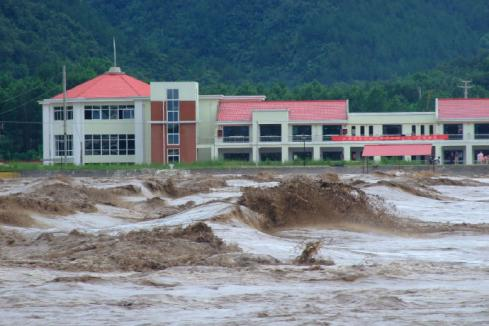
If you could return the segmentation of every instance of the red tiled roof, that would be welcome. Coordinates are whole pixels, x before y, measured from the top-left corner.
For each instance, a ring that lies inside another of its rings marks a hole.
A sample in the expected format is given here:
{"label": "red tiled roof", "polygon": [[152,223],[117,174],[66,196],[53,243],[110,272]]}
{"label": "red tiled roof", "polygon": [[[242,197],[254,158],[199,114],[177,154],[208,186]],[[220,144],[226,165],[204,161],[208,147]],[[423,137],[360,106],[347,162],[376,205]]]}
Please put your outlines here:
{"label": "red tiled roof", "polygon": [[431,155],[432,151],[432,144],[390,144],[386,145],[382,144],[376,145],[365,145],[362,154],[363,157],[378,156],[393,156],[416,155]]}
{"label": "red tiled roof", "polygon": [[[73,99],[76,98],[92,99],[97,98],[115,98],[138,97],[150,97],[150,85],[126,74],[122,73],[112,73],[108,72],[85,82],[67,91],[67,98]],[[52,98],[55,99],[63,99],[63,94],[61,93]]]}
{"label": "red tiled roof", "polygon": [[489,99],[438,99],[438,117],[440,120],[449,119],[457,120],[458,119],[465,119],[463,120],[472,119],[489,118]]}
{"label": "red tiled roof", "polygon": [[347,100],[322,100],[320,101],[258,101],[254,102],[232,101],[222,101],[219,106],[218,115],[218,121],[252,121],[252,111],[277,110],[287,110],[289,113],[289,121],[310,121],[333,120],[347,120]]}

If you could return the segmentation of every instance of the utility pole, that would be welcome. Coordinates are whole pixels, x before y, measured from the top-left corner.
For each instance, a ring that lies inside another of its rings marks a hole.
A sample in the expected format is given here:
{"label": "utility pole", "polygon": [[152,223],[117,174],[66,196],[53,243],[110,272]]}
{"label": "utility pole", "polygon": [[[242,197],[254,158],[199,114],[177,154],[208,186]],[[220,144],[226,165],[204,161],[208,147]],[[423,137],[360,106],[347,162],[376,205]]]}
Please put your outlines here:
{"label": "utility pole", "polygon": [[63,121],[64,139],[63,144],[64,142],[63,150],[64,148],[64,160],[66,163],[67,159],[67,116],[66,97],[67,97],[66,92],[66,67],[67,66],[63,65]]}
{"label": "utility pole", "polygon": [[464,84],[457,87],[464,89],[464,98],[467,99],[468,97],[468,90],[474,86],[470,85],[469,84],[473,81],[469,80],[459,80]]}

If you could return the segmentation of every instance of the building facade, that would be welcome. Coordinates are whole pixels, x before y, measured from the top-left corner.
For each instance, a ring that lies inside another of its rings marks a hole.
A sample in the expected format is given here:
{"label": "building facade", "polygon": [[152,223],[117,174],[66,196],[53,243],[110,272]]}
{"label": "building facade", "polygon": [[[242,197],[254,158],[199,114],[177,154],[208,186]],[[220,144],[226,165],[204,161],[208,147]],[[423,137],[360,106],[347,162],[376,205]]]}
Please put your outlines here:
{"label": "building facade", "polygon": [[[431,157],[439,158],[442,164],[475,164],[478,154],[489,155],[489,99],[436,99],[435,112],[351,113],[348,100],[300,101],[266,101],[265,96],[244,96],[200,95],[198,82],[142,82],[113,67],[106,73],[75,87],[67,92],[67,108],[65,120],[62,94],[40,101],[43,111],[43,157],[45,164],[67,161],[75,164],[98,163],[167,163],[217,160],[272,161],[286,162],[299,159],[324,160],[361,160],[364,147],[371,144],[412,145],[430,145],[432,149]],[[405,155],[399,158],[407,160],[424,160],[426,156]],[[380,160],[381,156],[373,156],[373,160]]]}

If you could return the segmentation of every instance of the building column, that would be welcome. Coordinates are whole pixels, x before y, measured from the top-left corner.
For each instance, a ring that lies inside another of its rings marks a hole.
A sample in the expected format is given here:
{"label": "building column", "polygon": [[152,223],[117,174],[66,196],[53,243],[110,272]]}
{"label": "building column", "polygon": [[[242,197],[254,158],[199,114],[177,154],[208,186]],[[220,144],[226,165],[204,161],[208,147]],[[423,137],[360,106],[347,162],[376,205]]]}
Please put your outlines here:
{"label": "building column", "polygon": [[73,163],[76,165],[84,165],[83,159],[84,149],[84,106],[81,104],[73,104],[73,120],[72,124],[73,138]]}
{"label": "building column", "polygon": [[473,140],[474,138],[474,134],[475,128],[473,123],[464,123],[463,126],[463,139],[466,140]]}
{"label": "building column", "polygon": [[51,131],[52,120],[50,108],[48,104],[43,104],[42,110],[43,116],[43,123],[42,127],[43,135],[43,164],[48,165],[52,164],[52,156],[51,138],[53,137]]}
{"label": "building column", "polygon": [[405,161],[410,162],[412,159],[413,158],[409,155],[405,155],[404,158]]}
{"label": "building column", "polygon": [[380,156],[374,156],[374,162],[381,162],[382,157]]}
{"label": "building column", "polygon": [[443,163],[442,146],[440,145],[436,145],[435,148],[435,159],[440,159],[440,164],[442,165]]}
{"label": "building column", "polygon": [[134,119],[135,141],[135,164],[143,164],[145,155],[144,154],[144,146],[145,142],[144,135],[144,105],[143,101],[134,101]]}
{"label": "building column", "polygon": [[282,145],[281,148],[281,155],[282,163],[289,161],[289,148],[286,146]]}
{"label": "building column", "polygon": [[466,165],[470,165],[474,164],[473,159],[473,146],[469,144],[470,145],[466,145],[465,150],[465,163]]}
{"label": "building column", "polygon": [[313,146],[313,159],[314,161],[318,161],[321,160],[321,155],[320,146]]}
{"label": "building column", "polygon": [[258,146],[252,146],[252,161],[256,163],[260,162],[259,161],[259,153]]}
{"label": "building column", "polygon": [[344,145],[343,148],[343,160],[346,161],[350,161],[351,159],[351,154],[350,150],[351,150],[350,146],[346,145]]}

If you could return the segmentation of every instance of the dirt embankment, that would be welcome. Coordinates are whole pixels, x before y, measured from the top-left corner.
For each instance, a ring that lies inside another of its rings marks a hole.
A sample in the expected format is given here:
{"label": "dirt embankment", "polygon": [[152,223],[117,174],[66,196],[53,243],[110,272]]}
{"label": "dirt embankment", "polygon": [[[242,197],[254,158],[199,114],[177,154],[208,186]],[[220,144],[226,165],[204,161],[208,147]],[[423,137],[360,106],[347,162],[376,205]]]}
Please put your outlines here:
{"label": "dirt embankment", "polygon": [[342,183],[317,180],[304,176],[299,176],[282,182],[279,186],[267,189],[245,188],[239,203],[254,211],[260,213],[262,218],[258,220],[261,230],[271,231],[275,229],[319,225],[355,230],[376,230],[380,231],[410,234],[437,232],[468,231],[489,233],[489,225],[448,224],[424,222],[414,219],[397,217],[395,213],[388,209],[383,200],[375,196],[370,196],[356,187]]}
{"label": "dirt embankment", "polygon": [[159,270],[174,266],[199,265],[219,265],[220,260],[208,260],[212,257],[228,253],[235,253],[239,251],[238,247],[225,245],[222,240],[215,236],[212,231],[205,223],[199,222],[184,228],[171,229],[165,228],[157,228],[150,230],[140,230],[118,235],[101,234],[97,235],[81,233],[75,230],[65,235],[55,235],[46,233],[33,240],[29,240],[17,234],[10,232],[0,232],[0,242],[4,248],[1,253],[0,263],[11,265],[39,267],[71,271],[110,272],[108,271],[140,271]]}

